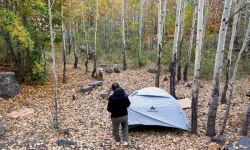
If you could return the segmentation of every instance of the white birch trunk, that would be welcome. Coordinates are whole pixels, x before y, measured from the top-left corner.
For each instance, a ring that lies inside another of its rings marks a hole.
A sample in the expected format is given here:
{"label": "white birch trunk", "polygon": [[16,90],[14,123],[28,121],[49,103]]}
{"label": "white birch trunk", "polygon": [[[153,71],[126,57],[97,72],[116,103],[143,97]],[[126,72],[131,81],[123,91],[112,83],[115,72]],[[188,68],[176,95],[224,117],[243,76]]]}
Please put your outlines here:
{"label": "white birch trunk", "polygon": [[163,0],[163,4],[162,13],[162,29],[161,33],[162,31],[162,36],[166,35],[164,33],[166,32],[164,30],[166,18],[166,14],[167,4],[166,0]]}
{"label": "white birch trunk", "polygon": [[225,0],[225,3],[222,17],[221,22],[220,30],[219,34],[219,38],[217,47],[217,51],[215,61],[214,72],[213,83],[211,99],[210,98],[209,107],[208,117],[207,126],[207,130],[206,134],[211,137],[216,135],[215,128],[215,123],[217,111],[219,94],[220,88],[220,80],[222,69],[223,61],[224,49],[226,37],[227,29],[227,23],[230,13],[231,6],[232,2],[232,0]]}
{"label": "white birch trunk", "polygon": [[[52,29],[53,26],[52,21],[52,15],[51,10],[52,12],[52,6],[54,5],[51,6],[50,0],[48,0],[48,4],[49,18],[50,32],[51,48],[52,57],[53,63],[53,69],[54,85],[54,92],[55,108],[55,117],[54,115],[55,122],[54,126],[57,130],[59,128],[58,119],[58,88],[57,81],[56,64],[55,60],[54,45],[53,27]],[[53,4],[53,2],[51,3]]]}
{"label": "white birch trunk", "polygon": [[199,0],[198,9],[198,17],[197,28],[196,47],[195,60],[194,77],[193,82],[194,84],[192,88],[192,101],[191,106],[192,110],[191,123],[191,133],[197,133],[197,118],[198,108],[197,108],[199,92],[200,84],[200,70],[201,52],[202,47],[203,41],[202,43],[203,37],[203,16],[204,4],[204,0]]}
{"label": "white birch trunk", "polygon": [[95,23],[95,28],[94,43],[94,68],[92,72],[92,77],[94,77],[96,72],[96,60],[97,46],[97,32],[98,18],[98,0],[96,0],[96,16],[95,20],[96,18]]}
{"label": "white birch trunk", "polygon": [[142,17],[143,10],[143,6],[144,0],[140,0],[140,11],[139,26],[139,44],[138,59],[138,63],[139,67],[142,67],[141,56],[142,42],[142,23],[143,15]]}
{"label": "white birch trunk", "polygon": [[204,51],[204,47],[205,39],[204,40],[206,29],[208,17],[208,8],[209,6],[208,5],[209,1],[207,0],[205,0],[205,2],[204,6],[206,6],[206,9],[205,14],[203,18],[204,18],[203,21],[203,32],[202,43],[203,41],[202,46],[202,53]]}
{"label": "white birch trunk", "polygon": [[74,28],[76,27],[73,27],[72,32],[73,36],[72,34],[72,39],[74,46],[74,59],[75,57],[74,65],[75,70],[78,66],[78,62],[77,51],[76,41],[75,30]]}
{"label": "white birch trunk", "polygon": [[[238,57],[235,64],[233,75],[231,79],[230,88],[230,92],[228,102],[227,108],[225,114],[224,121],[222,129],[220,133],[220,135],[223,135],[227,120],[228,117],[231,104],[232,100],[233,102],[233,97],[235,90],[235,83],[237,71],[239,62],[240,62],[241,57],[247,46],[248,40],[249,42],[250,34],[250,18],[249,20],[247,30],[246,35],[245,33],[245,38],[241,49],[238,55]],[[244,128],[243,131],[245,130]],[[246,119],[246,116],[245,117]],[[246,129],[247,131],[247,128]]]}
{"label": "white birch trunk", "polygon": [[[228,59],[227,64],[226,75],[226,79],[224,88],[221,99],[221,104],[225,104],[227,100],[226,97],[227,90],[228,88],[229,80],[230,76],[231,64],[232,51],[234,46],[234,42],[236,34],[236,29],[238,21],[239,15],[239,13],[236,13],[234,16],[232,27],[232,31],[231,36],[230,44],[228,52],[227,61]],[[234,12],[237,12],[240,8],[240,3],[235,7]],[[236,2],[235,0],[235,4],[236,6]]]}
{"label": "white birch trunk", "polygon": [[61,14],[62,24],[61,22],[62,28],[62,33],[63,47],[63,67],[64,65],[63,70],[63,83],[65,84],[67,83],[66,70],[66,34],[65,36],[66,30],[64,25],[64,21],[63,8],[63,4],[61,7]]}
{"label": "white birch trunk", "polygon": [[124,8],[125,8],[124,4],[124,0],[121,0],[121,14],[122,28],[122,36],[123,50],[123,70],[126,70],[127,69],[126,58],[126,48],[125,33],[125,29],[124,14]]}
{"label": "white birch trunk", "polygon": [[180,24],[180,20],[181,10],[182,0],[177,0],[176,3],[177,3],[176,20],[175,30],[174,39],[173,48],[172,57],[171,66],[170,83],[170,94],[174,97],[176,98],[175,91],[175,82],[176,66],[177,55],[178,43],[179,38]]}
{"label": "white birch trunk", "polygon": [[197,17],[198,8],[198,4],[196,0],[195,5],[194,11],[193,15],[192,26],[190,37],[190,44],[188,52],[188,60],[186,64],[184,69],[183,76],[185,82],[188,81],[187,76],[188,70],[190,63],[191,55],[193,47],[193,41],[195,28]]}
{"label": "white birch trunk", "polygon": [[185,28],[185,4],[186,6],[185,1],[183,1],[181,8],[181,27],[180,38],[180,42],[177,62],[177,80],[180,81],[181,79],[181,65],[182,53],[182,49],[184,40]]}
{"label": "white birch trunk", "polygon": [[161,62],[162,46],[162,7],[161,0],[157,0],[158,6],[158,20],[157,35],[157,52],[158,50],[157,55],[158,60],[157,63],[157,67],[158,69],[157,68],[156,80],[155,85],[156,87],[160,87],[159,80],[160,80],[161,66]]}

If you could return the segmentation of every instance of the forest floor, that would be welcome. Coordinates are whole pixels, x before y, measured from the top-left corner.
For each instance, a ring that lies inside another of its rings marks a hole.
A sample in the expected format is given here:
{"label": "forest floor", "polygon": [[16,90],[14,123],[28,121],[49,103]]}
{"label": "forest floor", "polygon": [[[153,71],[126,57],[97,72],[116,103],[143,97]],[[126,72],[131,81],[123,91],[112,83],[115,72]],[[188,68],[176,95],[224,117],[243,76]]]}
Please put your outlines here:
{"label": "forest floor", "polygon": [[[200,91],[198,107],[198,135],[193,135],[187,132],[174,129],[160,129],[148,128],[136,130],[129,132],[129,146],[116,146],[111,134],[111,122],[106,109],[107,105],[107,101],[99,97],[100,93],[107,92],[113,82],[117,82],[129,93],[142,88],[147,87],[154,86],[155,82],[155,75],[147,72],[147,69],[128,70],[120,73],[105,74],[103,86],[95,89],[89,94],[81,94],[80,90],[80,86],[89,84],[94,81],[89,74],[84,75],[84,68],[75,69],[68,65],[67,75],[68,79],[68,84],[62,84],[62,67],[58,66],[59,100],[59,121],[61,129],[68,129],[70,133],[70,137],[64,137],[53,129],[50,116],[54,111],[54,92],[52,75],[51,74],[45,86],[41,86],[21,85],[23,93],[13,99],[5,100],[2,99],[0,105],[0,122],[6,127],[7,132],[4,136],[0,136],[0,149],[18,149],[22,150],[29,149],[60,149],[57,145],[57,140],[62,139],[68,139],[77,143],[76,149],[108,149],[126,149],[130,150],[134,149],[139,150],[143,149],[148,150],[179,149],[212,149],[218,146],[210,142],[210,138],[205,135],[207,119],[208,105],[211,95],[211,91],[212,81],[201,80],[202,87]],[[249,78],[242,79],[237,81],[235,94],[231,109],[229,118],[225,133],[227,137],[228,142],[232,142],[240,137],[238,133],[241,126],[242,119],[249,100],[245,95],[249,88]],[[22,108],[31,108],[35,110],[34,113],[20,118],[14,119],[7,117],[8,113]],[[184,86],[182,81],[176,85],[176,92],[178,97],[182,97],[191,98],[191,93],[192,89]],[[226,105],[219,105],[217,114],[216,127],[217,131],[220,130]],[[170,75],[162,75],[159,86],[169,92],[169,81],[163,81],[163,78]],[[189,121],[191,120],[191,108],[184,110]],[[105,133],[107,120],[108,122],[108,127]],[[73,95],[77,98],[73,101]]]}

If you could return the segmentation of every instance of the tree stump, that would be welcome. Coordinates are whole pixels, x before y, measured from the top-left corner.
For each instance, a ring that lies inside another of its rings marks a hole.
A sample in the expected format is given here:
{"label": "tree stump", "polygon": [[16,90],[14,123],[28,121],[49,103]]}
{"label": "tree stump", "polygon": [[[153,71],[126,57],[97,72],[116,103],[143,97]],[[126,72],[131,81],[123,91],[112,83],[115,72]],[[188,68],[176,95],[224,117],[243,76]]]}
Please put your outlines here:
{"label": "tree stump", "polygon": [[0,74],[0,98],[9,99],[7,98],[12,98],[16,96],[22,92],[22,91],[18,83],[15,78],[15,73],[13,72],[3,72],[1,73]]}

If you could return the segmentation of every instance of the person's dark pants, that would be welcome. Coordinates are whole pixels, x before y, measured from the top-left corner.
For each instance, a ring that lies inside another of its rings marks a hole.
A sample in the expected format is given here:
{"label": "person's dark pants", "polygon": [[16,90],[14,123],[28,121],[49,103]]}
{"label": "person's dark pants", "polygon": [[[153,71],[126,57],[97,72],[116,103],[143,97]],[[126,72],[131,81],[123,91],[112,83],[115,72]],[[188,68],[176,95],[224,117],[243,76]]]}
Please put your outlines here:
{"label": "person's dark pants", "polygon": [[111,118],[112,122],[113,130],[113,135],[116,142],[120,142],[119,129],[120,123],[122,127],[123,139],[124,141],[128,141],[128,116],[126,116],[128,115],[116,118]]}

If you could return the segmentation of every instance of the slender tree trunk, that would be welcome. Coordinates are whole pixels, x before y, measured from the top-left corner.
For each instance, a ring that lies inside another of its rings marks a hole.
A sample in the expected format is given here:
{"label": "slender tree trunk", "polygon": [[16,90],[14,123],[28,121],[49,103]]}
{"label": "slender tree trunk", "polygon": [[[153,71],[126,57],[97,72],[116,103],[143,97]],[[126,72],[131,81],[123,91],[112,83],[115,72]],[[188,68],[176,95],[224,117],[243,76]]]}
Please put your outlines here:
{"label": "slender tree trunk", "polygon": [[78,62],[77,51],[76,42],[75,29],[73,28],[72,30],[73,34],[72,39],[74,46],[74,60],[75,58],[74,63],[74,68],[76,69],[78,66]]}
{"label": "slender tree trunk", "polygon": [[44,65],[44,69],[45,73],[47,71],[47,67],[46,54],[46,50],[44,45],[43,47],[43,53]]}
{"label": "slender tree trunk", "polygon": [[63,5],[61,5],[61,12],[62,24],[61,22],[62,26],[62,33],[63,47],[63,83],[66,84],[67,83],[66,70],[66,45],[65,41],[66,41],[65,37],[65,33],[64,20],[63,9]]}
{"label": "slender tree trunk", "polygon": [[[229,113],[230,108],[232,100],[233,100],[233,95],[235,91],[235,83],[237,71],[239,62],[240,62],[241,57],[247,46],[247,44],[250,38],[250,18],[249,20],[247,30],[246,35],[245,33],[245,38],[241,49],[238,55],[238,57],[235,64],[233,75],[231,79],[231,85],[230,83],[231,89],[230,87],[230,92],[227,108],[226,110],[223,124],[222,129],[220,132],[220,135],[223,135],[224,131],[226,126],[227,120]],[[248,128],[247,129],[248,125],[247,124],[245,128],[245,126],[242,128],[246,134],[242,134],[245,135],[247,135],[247,132],[245,132]],[[246,121],[249,121],[250,118],[248,119],[244,119],[244,123]],[[245,113],[248,114],[250,116],[250,111],[248,112]],[[247,118],[247,116],[244,117]],[[246,123],[249,124],[249,123],[250,122]]]}
{"label": "slender tree trunk", "polygon": [[69,23],[68,36],[68,54],[72,53],[71,52],[72,44],[72,30],[71,19],[69,19]]}
{"label": "slender tree trunk", "polygon": [[204,51],[205,39],[206,28],[207,24],[207,20],[209,19],[208,11],[209,3],[208,5],[209,1],[207,0],[205,0],[205,4],[206,8],[205,6],[206,9],[203,21],[203,35],[202,39],[203,37],[202,42],[203,42],[202,47],[202,53]]}
{"label": "slender tree trunk", "polygon": [[181,79],[181,67],[182,51],[184,39],[185,29],[185,1],[183,1],[181,8],[181,35],[179,49],[178,57],[177,62],[178,60],[177,65],[177,80],[180,81]]}
{"label": "slender tree trunk", "polygon": [[87,50],[86,55],[87,53],[86,57],[85,68],[86,66],[85,75],[88,71],[88,67],[89,57],[89,40],[90,30],[91,30],[90,28],[87,35],[86,48],[87,49],[86,52]]}
{"label": "slender tree trunk", "polygon": [[195,60],[194,77],[193,82],[194,84],[192,90],[192,101],[191,106],[192,110],[191,123],[191,133],[193,133],[197,134],[197,118],[198,108],[197,108],[199,92],[200,84],[200,70],[201,52],[202,47],[203,41],[202,43],[203,37],[203,16],[204,4],[204,0],[199,0],[198,11],[198,19],[197,28],[196,47]]}
{"label": "slender tree trunk", "polygon": [[190,37],[190,44],[188,52],[188,60],[186,64],[185,65],[184,71],[183,73],[183,77],[185,82],[188,81],[187,75],[189,66],[190,64],[191,55],[193,46],[193,42],[194,34],[195,26],[197,18],[198,6],[197,0],[195,3],[194,14],[193,13],[192,27]]}
{"label": "slender tree trunk", "polygon": [[[224,89],[222,93],[221,102],[221,104],[225,104],[227,100],[226,97],[227,90],[228,88],[229,80],[230,76],[231,64],[232,51],[234,46],[234,42],[236,34],[236,29],[238,21],[239,15],[239,13],[235,14],[232,26],[232,32],[231,37],[230,44],[228,52],[227,64],[226,73],[226,79]],[[239,3],[236,7],[234,12],[237,12],[240,7]]]}
{"label": "slender tree trunk", "polygon": [[175,82],[176,66],[177,55],[178,43],[179,36],[180,24],[180,18],[181,10],[182,0],[177,0],[177,4],[176,19],[175,33],[174,38],[173,50],[172,57],[170,73],[170,93],[173,97],[177,98],[175,94]]}
{"label": "slender tree trunk", "polygon": [[95,49],[94,50],[94,67],[92,73],[92,77],[94,77],[96,72],[96,68],[97,66],[96,61],[97,47],[97,27],[98,23],[97,25],[98,21],[98,0],[96,0],[96,14],[95,29],[95,39],[94,43],[95,41],[94,45]]}
{"label": "slender tree trunk", "polygon": [[224,49],[226,37],[227,29],[227,22],[229,17],[232,1],[233,0],[225,0],[225,4],[222,18],[221,23],[219,37],[217,48],[216,59],[215,58],[214,75],[212,91],[211,99],[209,103],[209,108],[207,126],[207,130],[206,134],[211,137],[216,135],[215,128],[215,124],[217,111],[219,94],[220,88],[220,80],[222,69],[223,61]]}
{"label": "slender tree trunk", "polygon": [[243,121],[241,131],[241,135],[246,136],[247,134],[250,121],[250,105],[248,105],[245,115],[243,119]]}
{"label": "slender tree trunk", "polygon": [[[163,0],[163,4],[162,17],[162,34],[163,38],[165,34],[165,29],[166,15],[167,4],[166,0]],[[163,40],[163,42],[164,42],[164,41]]]}
{"label": "slender tree trunk", "polygon": [[20,81],[20,83],[24,81],[25,73],[25,66],[24,68],[25,63],[24,65],[25,62],[23,54],[23,49],[22,51],[21,45],[18,41],[17,44],[17,51],[18,49],[17,58],[18,56],[17,61],[17,65],[16,63],[17,71],[17,79],[19,83]]}
{"label": "slender tree trunk", "polygon": [[50,1],[51,0],[48,0],[48,5],[49,17],[50,33],[51,46],[51,50],[53,62],[53,69],[54,85],[54,90],[55,94],[54,92],[55,108],[55,128],[58,129],[59,129],[58,118],[58,89],[57,80],[56,65],[55,58],[54,47],[54,43],[53,39],[54,40],[52,24],[52,15],[51,10],[52,12],[52,7]]}
{"label": "slender tree trunk", "polygon": [[140,0],[140,11],[139,26],[139,43],[138,58],[138,65],[140,69],[142,67],[141,56],[142,42],[142,17],[143,19],[142,15],[143,11],[143,6],[144,0]]}
{"label": "slender tree trunk", "polygon": [[125,71],[127,69],[126,58],[126,48],[125,33],[125,29],[124,24],[125,26],[124,17],[124,6],[125,8],[124,4],[124,0],[121,0],[121,14],[122,28],[122,34],[123,48],[123,70]]}
{"label": "slender tree trunk", "polygon": [[159,81],[160,79],[161,67],[161,63],[162,47],[162,16],[161,12],[162,14],[161,10],[162,12],[161,7],[162,7],[161,4],[161,0],[157,0],[158,6],[158,26],[157,41],[157,48],[158,52],[157,57],[158,57],[157,66],[158,70],[157,68],[156,81],[155,86],[158,87],[160,87]]}

